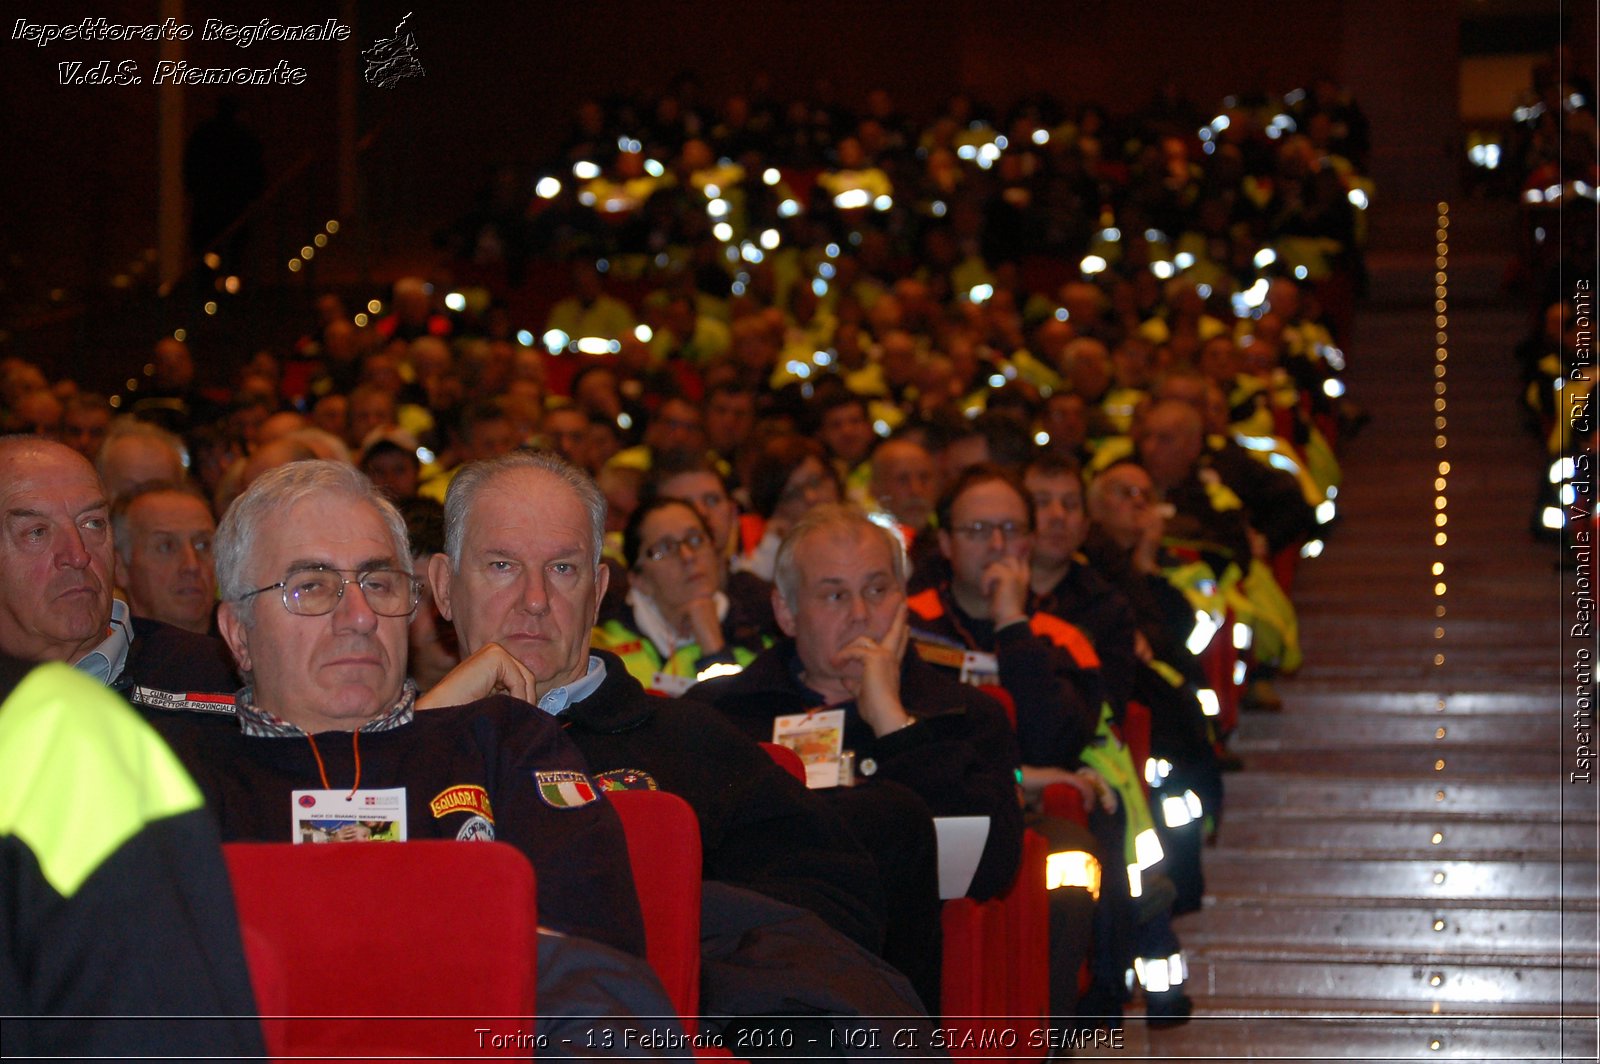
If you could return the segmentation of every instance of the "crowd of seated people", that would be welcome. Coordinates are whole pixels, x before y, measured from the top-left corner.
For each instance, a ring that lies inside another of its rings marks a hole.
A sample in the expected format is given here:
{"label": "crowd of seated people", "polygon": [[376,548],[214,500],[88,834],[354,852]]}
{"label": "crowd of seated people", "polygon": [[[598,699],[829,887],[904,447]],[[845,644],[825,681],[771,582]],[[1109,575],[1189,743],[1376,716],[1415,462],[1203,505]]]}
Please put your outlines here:
{"label": "crowd of seated people", "polygon": [[1596,164],[1596,98],[1594,84],[1579,71],[1568,48],[1534,67],[1531,90],[1514,112],[1510,145],[1496,164],[1516,181],[1521,213],[1522,241],[1507,276],[1516,283],[1528,314],[1528,330],[1514,351],[1519,376],[1524,423],[1543,443],[1548,461],[1539,471],[1531,526],[1536,534],[1577,544],[1593,534],[1596,422],[1589,405],[1594,377],[1594,294],[1597,281],[1594,218],[1600,195],[1600,164]]}
{"label": "crowd of seated people", "polygon": [[[707,879],[801,912],[804,941],[861,959],[873,1015],[940,1006],[935,817],[986,816],[990,826],[967,895],[1002,896],[1016,877],[1024,825],[1095,871],[1053,881],[1050,1010],[1061,1022],[1113,1023],[1137,996],[1152,1022],[1182,1022],[1190,1010],[1173,917],[1200,906],[1202,843],[1221,815],[1227,737],[1239,709],[1281,709],[1270,681],[1303,658],[1292,597],[1294,564],[1323,550],[1338,489],[1340,436],[1354,425],[1340,379],[1342,321],[1326,316],[1359,283],[1360,112],[1325,84],[1285,99],[1235,99],[1209,119],[1171,99],[1124,123],[1034,100],[995,120],[961,97],[919,129],[875,93],[862,114],[730,99],[716,117],[676,106],[584,108],[558,174],[538,183],[529,213],[497,213],[460,252],[516,248],[517,274],[558,261],[572,288],[537,322],[413,277],[395,283],[386,311],[350,315],[336,293],[318,297],[298,343],[248,360],[220,392],[203,389],[184,341],[161,339],[143,389],[112,404],[19,359],[0,366],[7,506],[0,652],[88,667],[150,714],[225,816],[224,838],[270,837],[285,825],[245,810],[245,791],[291,769],[329,791],[361,772],[358,746],[315,737],[345,731],[367,745],[369,786],[443,787],[455,766],[408,755],[423,727],[492,759],[514,746],[585,807],[606,789],[649,785],[684,795],[701,821]],[[554,923],[637,952],[637,915],[610,836],[590,895],[539,869]],[[803,738],[811,791],[756,748],[836,711],[826,748]],[[342,669],[345,691],[300,689],[325,652],[304,635],[377,650]],[[497,811],[554,804],[479,766]],[[238,692],[222,722],[186,718],[193,692]],[[1127,737],[1133,719],[1148,721],[1148,755],[1136,764]],[[560,737],[518,723],[517,713],[562,717]],[[436,834],[485,828],[439,822],[423,808],[410,819]],[[789,1000],[807,1000],[817,972],[800,963]],[[1048,799],[1053,787],[1079,796],[1076,821]],[[517,840],[537,828],[490,821],[489,834]],[[261,778],[219,767],[219,750]],[[47,596],[75,597],[58,617]]]}

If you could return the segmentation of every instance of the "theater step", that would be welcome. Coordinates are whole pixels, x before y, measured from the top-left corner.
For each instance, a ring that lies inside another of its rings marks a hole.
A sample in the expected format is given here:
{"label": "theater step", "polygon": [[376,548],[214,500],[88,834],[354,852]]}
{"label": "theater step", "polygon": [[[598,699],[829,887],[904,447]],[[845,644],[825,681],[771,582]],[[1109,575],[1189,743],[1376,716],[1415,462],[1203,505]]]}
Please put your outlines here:
{"label": "theater step", "polygon": [[[1231,1015],[1197,1019],[1176,1030],[1150,1031],[1141,1022],[1128,1025],[1120,1049],[1083,1050],[1077,1057],[1211,1062],[1240,1060],[1273,1061],[1339,1060],[1369,1062],[1443,1060],[1495,1061],[1499,1064],[1557,1060],[1592,1061],[1597,1058],[1594,1020],[1522,1016],[1475,1018],[1444,1015],[1396,1016],[1363,1008],[1360,1002],[1328,1004],[1338,1006],[1332,1015],[1307,1015],[1290,1007],[1274,1008],[1256,1000],[1217,1000]],[[1240,1015],[1243,1009],[1259,1009],[1258,1014]]]}
{"label": "theater step", "polygon": [[1274,954],[1197,951],[1189,960],[1189,992],[1198,991],[1208,999],[1229,998],[1282,1003],[1311,1000],[1361,1003],[1369,1009],[1403,1001],[1402,1011],[1430,1012],[1436,1003],[1441,1013],[1546,1014],[1564,1005],[1571,1012],[1594,1012],[1596,1001],[1593,957],[1585,966],[1573,957],[1552,956],[1542,963],[1524,958],[1517,963],[1463,962],[1451,958],[1394,953],[1378,959],[1352,959],[1338,950],[1320,952],[1308,950]]}
{"label": "theater step", "polygon": [[[1360,690],[1338,679],[1343,673],[1331,673],[1319,681],[1297,674],[1293,687],[1298,722],[1308,727],[1322,727],[1331,731],[1326,717],[1343,713],[1353,714],[1420,715],[1447,725],[1452,718],[1484,719],[1492,715],[1539,716],[1555,719],[1559,714],[1559,691],[1546,698],[1530,695],[1524,690],[1439,692],[1436,684],[1422,690],[1410,691],[1387,688],[1383,690]],[[1272,718],[1261,716],[1251,718],[1269,727],[1292,719],[1288,716]]]}
{"label": "theater step", "polygon": [[[1238,754],[1294,749],[1302,752],[1351,749],[1369,751],[1379,747],[1428,747],[1450,750],[1462,747],[1480,747],[1496,750],[1554,749],[1565,723],[1549,712],[1549,703],[1523,713],[1501,712],[1446,715],[1423,712],[1372,712],[1374,707],[1363,698],[1359,711],[1340,711],[1333,703],[1349,706],[1350,697],[1318,699],[1315,711],[1304,715],[1264,715],[1251,721],[1251,727],[1231,740],[1230,749]],[[1297,685],[1296,703],[1303,706],[1308,695]],[[1429,702],[1426,710],[1433,710],[1436,699]],[[1327,717],[1337,715],[1336,725]]]}
{"label": "theater step", "polygon": [[1324,818],[1344,813],[1419,818],[1442,815],[1546,821],[1559,816],[1576,823],[1594,823],[1593,791],[1569,790],[1559,778],[1506,781],[1463,781],[1443,777],[1425,780],[1377,780],[1329,779],[1271,772],[1245,772],[1227,776],[1227,818],[1244,815],[1295,819]]}
{"label": "theater step", "polygon": [[1409,857],[1419,859],[1486,858],[1502,860],[1562,854],[1570,862],[1594,859],[1596,843],[1594,826],[1586,824],[1560,824],[1552,821],[1488,822],[1447,817],[1413,819],[1332,817],[1293,819],[1255,815],[1247,811],[1226,819],[1226,843],[1205,853],[1209,856],[1220,853],[1249,853],[1259,856],[1298,857],[1319,854],[1347,857]]}
{"label": "theater step", "polygon": [[1272,883],[1274,898],[1414,899],[1425,902],[1449,899],[1510,901],[1540,909],[1559,906],[1558,898],[1575,898],[1594,893],[1596,873],[1592,861],[1577,860],[1420,860],[1408,857],[1388,860],[1350,859],[1341,857],[1285,858],[1219,850],[1208,852],[1205,870],[1207,893],[1219,896],[1258,896],[1261,883]]}
{"label": "theater step", "polygon": [[1480,899],[1443,899],[1427,906],[1407,898],[1382,904],[1377,898],[1354,904],[1347,899],[1303,899],[1263,905],[1260,898],[1218,899],[1206,909],[1203,920],[1184,921],[1184,947],[1212,957],[1259,951],[1266,955],[1299,944],[1324,949],[1335,945],[1348,950],[1371,951],[1370,958],[1397,950],[1458,959],[1494,957],[1533,958],[1566,954],[1579,964],[1592,968],[1597,942],[1595,911],[1572,905],[1565,908],[1533,909],[1521,905],[1489,907]]}
{"label": "theater step", "polygon": [[1234,752],[1242,755],[1246,770],[1278,772],[1297,770],[1311,777],[1336,776],[1340,778],[1422,776],[1432,773],[1447,773],[1446,779],[1467,778],[1475,780],[1518,778],[1554,778],[1560,771],[1562,752],[1553,742],[1542,749],[1519,748],[1457,748],[1391,745],[1371,750],[1330,750],[1310,748],[1247,751],[1233,748]]}

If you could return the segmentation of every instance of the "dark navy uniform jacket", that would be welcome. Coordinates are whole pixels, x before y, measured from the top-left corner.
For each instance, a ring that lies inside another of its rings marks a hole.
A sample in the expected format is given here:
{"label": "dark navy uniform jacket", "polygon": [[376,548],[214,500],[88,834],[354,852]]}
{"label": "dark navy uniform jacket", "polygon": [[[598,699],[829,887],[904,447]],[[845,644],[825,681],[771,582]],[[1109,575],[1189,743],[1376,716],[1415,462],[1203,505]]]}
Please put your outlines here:
{"label": "dark navy uniform jacket", "polygon": [[[245,736],[233,712],[141,707],[198,781],[220,825],[224,841],[292,841],[292,791],[323,789],[318,754],[330,789],[348,789],[355,783],[358,746],[361,790],[405,788],[409,838],[492,838],[517,846],[536,870],[540,925],[580,935],[643,957],[645,948],[642,922],[620,819],[588,774],[588,765],[554,718],[517,699],[496,695],[467,705],[418,713],[411,722],[386,731],[321,733],[309,738]],[[441,904],[450,904],[447,886],[441,885]],[[381,892],[369,901],[381,908]]]}

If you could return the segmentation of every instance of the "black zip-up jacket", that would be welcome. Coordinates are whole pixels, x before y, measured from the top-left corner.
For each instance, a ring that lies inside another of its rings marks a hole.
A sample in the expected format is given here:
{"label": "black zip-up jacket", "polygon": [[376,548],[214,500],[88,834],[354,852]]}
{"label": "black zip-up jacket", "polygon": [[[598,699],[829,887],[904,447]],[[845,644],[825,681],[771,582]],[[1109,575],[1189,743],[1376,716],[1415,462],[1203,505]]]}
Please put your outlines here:
{"label": "black zip-up jacket", "polygon": [[121,673],[112,682],[111,687],[126,696],[135,685],[173,693],[196,692],[232,692],[241,685],[227,646],[220,638],[191,632],[147,618],[133,617],[131,621],[133,639]]}
{"label": "black zip-up jacket", "polygon": [[[410,723],[384,731],[356,733],[335,730],[308,737],[254,737],[243,734],[234,713],[140,707],[195,777],[220,825],[224,841],[291,842],[292,791],[323,789],[323,768],[329,789],[350,788],[355,781],[358,742],[361,789],[406,789],[408,838],[492,838],[517,846],[536,868],[539,923],[558,931],[583,936],[642,957],[645,952],[644,932],[620,819],[588,775],[588,767],[554,718],[510,696],[496,696],[461,706],[419,712]],[[562,798],[561,784],[580,798]],[[381,896],[372,911],[381,918]]]}
{"label": "black zip-up jacket", "polygon": [[1135,648],[1136,621],[1132,607],[1125,596],[1080,558],[1075,558],[1066,574],[1050,591],[1036,597],[1035,608],[1062,618],[1082,630],[1092,641],[1101,663],[1100,673],[1108,699],[1119,722],[1136,683],[1139,663]]}
{"label": "black zip-up jacket", "polygon": [[196,789],[159,739],[122,700],[66,665],[30,666],[0,655],[0,1014],[6,1017],[0,1043],[6,1056],[54,1059],[160,1059],[261,1060],[265,1049],[217,830]]}
{"label": "black zip-up jacket", "polygon": [[[946,588],[924,591],[908,601],[913,639],[996,655],[999,683],[1014,702],[1017,740],[1023,764],[1074,767],[1079,763],[1079,753],[1095,736],[1105,695],[1097,658],[1085,635],[1052,614],[1034,612],[1027,623],[1017,622],[997,630],[991,621],[966,615]],[[1075,642],[1089,661],[1080,662],[1065,644]],[[955,673],[941,670],[941,674],[955,681]],[[1042,631],[1054,631],[1054,637],[1047,637]]]}
{"label": "black zip-up jacket", "polygon": [[884,903],[872,861],[837,817],[763,751],[705,702],[648,695],[614,654],[593,650],[606,664],[606,678],[595,692],[566,709],[558,718],[604,786],[656,789],[681,796],[694,810],[701,827],[704,879],[727,882],[814,912],[838,930],[874,952],[882,948]]}
{"label": "black zip-up jacket", "polygon": [[[1020,859],[1023,824],[1016,788],[1016,771],[1020,762],[1015,736],[1002,707],[986,694],[944,677],[908,652],[902,664],[900,699],[917,723],[879,738],[860,716],[854,702],[832,707],[846,710],[845,748],[856,752],[856,770],[866,787],[874,779],[892,780],[919,794],[935,816],[989,816],[990,828],[983,855],[967,895],[980,900],[1001,895],[1012,885]],[[759,655],[741,674],[709,680],[693,689],[690,696],[711,702],[752,739],[771,740],[773,717],[825,707],[823,698],[800,682],[798,660],[793,641],[786,639]]]}

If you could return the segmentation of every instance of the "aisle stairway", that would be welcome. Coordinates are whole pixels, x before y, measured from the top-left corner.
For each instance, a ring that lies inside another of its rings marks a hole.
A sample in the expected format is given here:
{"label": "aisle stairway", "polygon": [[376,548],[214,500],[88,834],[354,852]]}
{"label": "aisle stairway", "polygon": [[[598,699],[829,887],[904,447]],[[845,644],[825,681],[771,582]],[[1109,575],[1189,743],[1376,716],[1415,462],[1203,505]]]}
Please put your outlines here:
{"label": "aisle stairway", "polygon": [[[1519,427],[1511,350],[1527,320],[1496,291],[1514,237],[1508,212],[1462,206],[1451,214],[1445,376],[1436,379],[1432,205],[1420,205],[1402,221],[1426,243],[1373,256],[1373,294],[1359,318],[1351,353],[1350,390],[1372,413],[1371,425],[1347,448],[1340,526],[1325,557],[1303,565],[1295,591],[1308,659],[1297,677],[1278,686],[1287,706],[1281,715],[1246,715],[1232,743],[1246,769],[1227,778],[1227,809],[1216,847],[1207,851],[1208,896],[1203,911],[1180,921],[1197,1015],[1184,1028],[1154,1032],[1131,1020],[1121,1056],[1179,1059],[1596,1060],[1596,790],[1565,784],[1563,692],[1569,687],[1559,630],[1563,591],[1556,546],[1534,542],[1526,532],[1542,451]],[[1435,447],[1435,379],[1445,381],[1445,447]],[[1447,544],[1435,545],[1436,494],[1446,498]],[[1441,460],[1450,463],[1442,491],[1435,491]]]}

